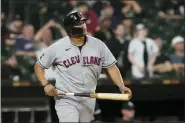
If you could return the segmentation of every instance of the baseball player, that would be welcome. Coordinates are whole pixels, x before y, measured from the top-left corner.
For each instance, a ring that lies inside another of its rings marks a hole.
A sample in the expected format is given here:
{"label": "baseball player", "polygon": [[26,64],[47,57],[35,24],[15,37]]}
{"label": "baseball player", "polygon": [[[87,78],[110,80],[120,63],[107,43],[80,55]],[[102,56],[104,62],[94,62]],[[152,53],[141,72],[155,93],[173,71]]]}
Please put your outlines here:
{"label": "baseball player", "polygon": [[[64,21],[64,27],[68,35],[68,36],[58,40],[58,41],[46,49],[40,57],[38,61],[35,65],[35,73],[38,79],[41,83],[47,96],[54,96],[56,101],[55,108],[60,122],[89,122],[92,120],[95,106],[95,99],[87,97],[77,97],[73,96],[69,97],[59,97],[58,93],[72,92],[73,93],[88,93],[95,92],[96,87],[99,76],[101,74],[102,68],[107,68],[107,70],[114,83],[118,86],[121,92],[129,94],[129,98],[131,98],[132,94],[130,89],[124,86],[123,80],[117,67],[115,63],[117,62],[113,55],[107,47],[102,41],[90,36],[86,34],[87,32],[85,21],[89,19],[83,17],[81,13],[77,12],[72,12],[65,16]],[[56,78],[56,82],[55,86],[49,83],[44,76],[44,69],[48,69],[51,65],[55,66],[57,73]]]}

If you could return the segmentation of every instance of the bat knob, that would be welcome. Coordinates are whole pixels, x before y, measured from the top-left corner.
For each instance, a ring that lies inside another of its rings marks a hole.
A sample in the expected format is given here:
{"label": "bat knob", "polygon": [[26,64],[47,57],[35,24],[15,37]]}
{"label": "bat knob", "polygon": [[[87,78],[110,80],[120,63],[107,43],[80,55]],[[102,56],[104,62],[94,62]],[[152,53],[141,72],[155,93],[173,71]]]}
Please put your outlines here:
{"label": "bat knob", "polygon": [[65,95],[65,93],[63,92],[59,92],[58,95]]}

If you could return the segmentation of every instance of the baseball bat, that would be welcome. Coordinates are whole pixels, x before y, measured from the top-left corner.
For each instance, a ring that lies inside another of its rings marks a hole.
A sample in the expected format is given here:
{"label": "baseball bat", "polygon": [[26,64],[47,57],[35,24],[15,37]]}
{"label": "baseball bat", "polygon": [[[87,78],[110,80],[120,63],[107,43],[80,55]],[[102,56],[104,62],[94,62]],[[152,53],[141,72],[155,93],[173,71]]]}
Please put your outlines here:
{"label": "baseball bat", "polygon": [[128,94],[124,94],[112,93],[59,93],[59,96],[74,96],[87,97],[100,99],[109,100],[113,100],[128,101],[129,99],[129,95]]}

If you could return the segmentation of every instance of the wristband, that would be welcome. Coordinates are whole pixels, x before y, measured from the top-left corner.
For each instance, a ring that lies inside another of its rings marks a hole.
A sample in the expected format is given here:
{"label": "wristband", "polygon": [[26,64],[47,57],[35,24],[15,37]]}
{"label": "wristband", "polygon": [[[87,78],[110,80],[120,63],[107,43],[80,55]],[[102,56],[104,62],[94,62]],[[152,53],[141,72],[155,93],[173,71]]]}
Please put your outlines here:
{"label": "wristband", "polygon": [[125,87],[124,83],[123,85],[122,83],[119,87],[120,91],[122,91]]}
{"label": "wristband", "polygon": [[42,87],[45,88],[45,86],[46,86],[51,83],[49,83],[49,82]]}

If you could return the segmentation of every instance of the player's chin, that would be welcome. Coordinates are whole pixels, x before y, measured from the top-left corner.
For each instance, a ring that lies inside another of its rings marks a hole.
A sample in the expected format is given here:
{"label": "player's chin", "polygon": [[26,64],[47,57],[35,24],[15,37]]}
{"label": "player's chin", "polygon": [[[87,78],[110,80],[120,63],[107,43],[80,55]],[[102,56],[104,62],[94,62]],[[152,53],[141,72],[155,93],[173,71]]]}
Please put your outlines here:
{"label": "player's chin", "polygon": [[83,34],[74,35],[77,37],[82,37],[86,35],[84,32]]}

